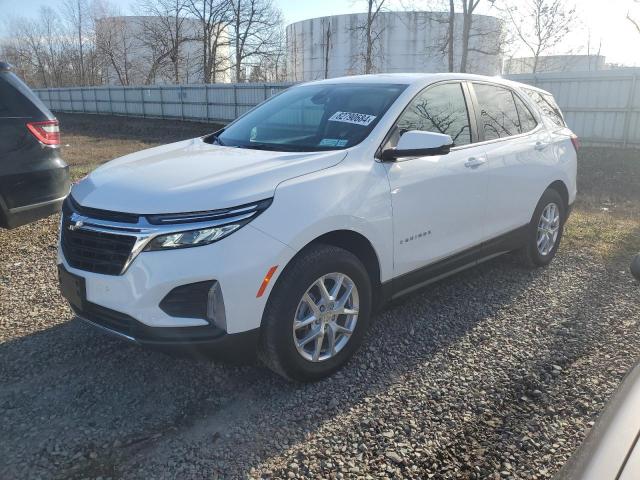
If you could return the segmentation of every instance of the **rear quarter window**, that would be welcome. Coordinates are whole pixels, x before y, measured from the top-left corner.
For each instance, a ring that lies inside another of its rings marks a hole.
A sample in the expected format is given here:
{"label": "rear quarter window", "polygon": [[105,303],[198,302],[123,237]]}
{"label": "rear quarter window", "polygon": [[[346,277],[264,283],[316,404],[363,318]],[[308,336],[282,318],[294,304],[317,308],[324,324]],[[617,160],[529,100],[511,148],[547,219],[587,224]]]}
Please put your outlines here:
{"label": "rear quarter window", "polygon": [[484,135],[484,140],[492,140],[512,136],[521,133],[520,121],[513,96],[511,90],[500,86],[480,83],[473,83],[476,96],[480,109],[481,129]]}
{"label": "rear quarter window", "polygon": [[549,94],[543,94],[540,92],[533,90],[524,88],[523,90],[527,95],[536,105],[543,115],[546,118],[559,127],[567,127],[563,116],[553,96]]}

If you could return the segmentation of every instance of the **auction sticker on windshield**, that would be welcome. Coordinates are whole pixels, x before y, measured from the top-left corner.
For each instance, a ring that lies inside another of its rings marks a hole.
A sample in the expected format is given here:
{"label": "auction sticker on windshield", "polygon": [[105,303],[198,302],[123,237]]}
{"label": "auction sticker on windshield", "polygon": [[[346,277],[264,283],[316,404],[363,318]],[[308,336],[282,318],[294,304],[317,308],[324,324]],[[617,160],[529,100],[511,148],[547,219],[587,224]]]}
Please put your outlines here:
{"label": "auction sticker on windshield", "polygon": [[329,121],[348,123],[360,125],[364,126],[368,126],[374,119],[375,121],[376,116],[365,114],[349,112],[344,112],[338,111],[333,114],[329,119]]}

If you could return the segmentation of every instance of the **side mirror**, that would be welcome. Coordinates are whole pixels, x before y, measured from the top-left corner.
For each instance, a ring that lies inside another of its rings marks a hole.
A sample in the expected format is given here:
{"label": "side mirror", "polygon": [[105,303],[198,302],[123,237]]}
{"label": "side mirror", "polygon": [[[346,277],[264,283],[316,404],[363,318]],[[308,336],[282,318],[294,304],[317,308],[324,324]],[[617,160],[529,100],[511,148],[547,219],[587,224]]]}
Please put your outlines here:
{"label": "side mirror", "polygon": [[406,157],[416,157],[442,155],[448,154],[453,144],[453,140],[449,135],[432,132],[413,130],[404,133],[400,138],[396,147],[387,149],[382,152],[382,159],[385,161],[394,161],[399,158]]}

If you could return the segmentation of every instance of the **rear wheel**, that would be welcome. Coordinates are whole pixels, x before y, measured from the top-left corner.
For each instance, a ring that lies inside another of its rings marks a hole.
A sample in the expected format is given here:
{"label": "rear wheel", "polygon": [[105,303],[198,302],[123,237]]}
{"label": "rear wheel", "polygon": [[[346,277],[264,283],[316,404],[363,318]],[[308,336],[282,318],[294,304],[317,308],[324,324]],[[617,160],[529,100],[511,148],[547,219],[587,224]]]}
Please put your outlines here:
{"label": "rear wheel", "polygon": [[554,257],[559,247],[563,232],[567,208],[560,194],[555,189],[547,189],[539,201],[527,230],[526,243],[520,252],[521,261],[527,266],[532,267],[548,265]]}
{"label": "rear wheel", "polygon": [[302,252],[287,268],[275,286],[267,304],[263,318],[261,344],[259,354],[264,363],[277,373],[289,379],[300,381],[313,381],[328,376],[343,366],[358,347],[368,326],[371,307],[371,282],[365,268],[356,256],[345,250],[329,245],[315,245]]}

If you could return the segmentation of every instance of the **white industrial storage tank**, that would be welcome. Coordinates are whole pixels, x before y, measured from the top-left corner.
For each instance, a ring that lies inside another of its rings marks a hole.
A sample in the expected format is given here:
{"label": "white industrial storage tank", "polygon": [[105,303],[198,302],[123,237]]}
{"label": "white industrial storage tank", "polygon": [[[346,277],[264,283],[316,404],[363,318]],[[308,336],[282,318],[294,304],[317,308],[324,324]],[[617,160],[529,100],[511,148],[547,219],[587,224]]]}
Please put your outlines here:
{"label": "white industrial storage tank", "polygon": [[[288,73],[291,81],[308,81],[354,74],[365,73],[364,62],[367,42],[365,32],[367,13],[360,13],[313,18],[287,25]],[[373,39],[372,72],[449,72],[449,63],[446,45],[449,25],[449,13],[441,12],[407,11],[403,12],[380,12],[372,27]],[[495,17],[483,15],[473,15],[466,71],[486,75],[495,75],[501,73],[502,59],[500,47],[504,29],[504,22]],[[463,14],[454,14],[454,70],[459,72],[462,54]]]}

